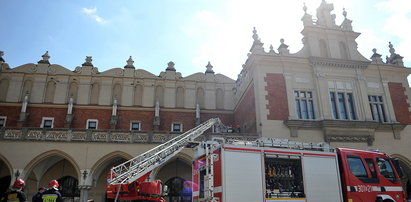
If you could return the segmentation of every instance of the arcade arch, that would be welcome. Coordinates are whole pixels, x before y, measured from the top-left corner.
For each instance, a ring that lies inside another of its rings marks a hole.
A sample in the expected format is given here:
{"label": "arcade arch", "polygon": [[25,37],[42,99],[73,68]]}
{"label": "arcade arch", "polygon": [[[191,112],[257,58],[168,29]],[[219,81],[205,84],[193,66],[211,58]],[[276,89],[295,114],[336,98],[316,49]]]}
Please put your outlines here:
{"label": "arcade arch", "polygon": [[401,179],[402,184],[406,194],[408,198],[411,198],[411,161],[405,157],[399,154],[394,154],[390,156],[399,160],[400,167],[402,168],[403,175]]}
{"label": "arcade arch", "polygon": [[75,200],[80,197],[79,192],[77,189],[80,174],[79,167],[73,158],[64,152],[57,150],[52,150],[41,154],[34,158],[24,169],[25,173],[26,186],[25,191],[29,199],[37,192],[37,187],[43,187],[47,186],[50,181],[54,179],[58,180],[60,184],[60,190],[67,189],[72,189],[73,186],[76,187],[72,192],[66,192],[71,194],[69,195],[64,195],[65,191],[63,194],[63,198],[70,200]]}
{"label": "arcade arch", "polygon": [[12,168],[10,162],[0,154],[0,195],[2,195],[7,189],[11,183],[12,177]]}
{"label": "arcade arch", "polygon": [[193,158],[181,152],[179,155],[173,158],[166,164],[160,167],[154,171],[150,177],[151,181],[153,179],[157,179],[161,180],[164,184],[168,186],[168,195],[164,198],[168,201],[180,201],[180,193],[184,187],[184,181],[191,181],[192,175],[192,169],[191,164]]}
{"label": "arcade arch", "polygon": [[132,158],[132,156],[126,153],[118,151],[115,151],[104,156],[95,163],[91,168],[92,182],[92,186],[88,194],[88,198],[92,198],[96,201],[106,201],[106,188],[105,186],[107,181],[107,175],[110,171],[110,169],[114,166],[116,166]]}

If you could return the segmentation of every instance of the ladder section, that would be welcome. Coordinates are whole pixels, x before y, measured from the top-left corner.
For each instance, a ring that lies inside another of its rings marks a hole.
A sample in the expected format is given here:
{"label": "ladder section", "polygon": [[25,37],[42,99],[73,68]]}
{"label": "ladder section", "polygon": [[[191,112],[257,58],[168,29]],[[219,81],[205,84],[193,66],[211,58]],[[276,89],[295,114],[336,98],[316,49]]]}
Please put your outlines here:
{"label": "ladder section", "polygon": [[268,147],[285,148],[289,149],[306,150],[312,150],[328,152],[333,151],[333,149],[331,149],[329,144],[324,142],[316,143],[308,143],[295,141],[291,141],[287,139],[267,138],[261,138],[257,140],[256,141],[257,145],[261,147]]}
{"label": "ladder section", "polygon": [[192,141],[214,125],[221,124],[221,121],[217,118],[212,118],[205,122],[182,134],[142,154],[117,166],[112,168],[109,181],[110,184],[121,184],[130,183],[138,179],[147,173],[151,171],[160,165],[179,153],[187,144]]}

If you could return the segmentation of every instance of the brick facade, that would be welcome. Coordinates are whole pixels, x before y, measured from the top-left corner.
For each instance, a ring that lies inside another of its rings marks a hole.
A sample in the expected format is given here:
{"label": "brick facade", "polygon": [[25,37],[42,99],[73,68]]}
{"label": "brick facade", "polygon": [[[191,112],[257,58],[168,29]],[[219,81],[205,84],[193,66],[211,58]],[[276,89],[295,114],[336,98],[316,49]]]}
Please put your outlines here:
{"label": "brick facade", "polygon": [[288,118],[289,113],[287,97],[286,86],[285,80],[283,75],[279,74],[267,73],[265,79],[266,85],[265,89],[267,92],[266,99],[268,103],[266,107],[268,111],[267,118],[269,120],[287,120]]}
{"label": "brick facade", "polygon": [[[78,108],[74,107],[73,112],[73,119],[70,128],[77,129],[86,129],[87,119],[98,119],[98,129],[105,130],[111,129],[110,124],[112,109],[90,108]],[[130,121],[141,121],[141,130],[146,131],[150,131],[154,130],[153,122],[154,118],[154,108],[148,108],[145,110],[123,110],[119,109],[117,112],[118,118],[115,130],[130,130]],[[40,127],[43,117],[47,117],[54,118],[54,128],[64,128],[64,122],[67,112],[67,108],[37,107],[29,107],[27,109],[28,117],[22,126],[27,127]],[[171,131],[171,123],[179,123],[183,124],[183,132],[195,127],[195,111],[187,111],[181,112],[173,110],[173,111],[160,111],[160,131]],[[0,107],[0,116],[6,116],[7,118],[6,127],[16,127],[21,108],[17,106]],[[233,125],[233,113],[201,112],[201,121],[203,122],[211,118],[219,117],[225,125]]]}
{"label": "brick facade", "polygon": [[6,123],[6,127],[16,127],[17,125],[17,120],[19,119],[19,115],[21,110],[21,107],[15,106],[1,106],[0,109],[0,116],[6,116],[7,118]]}
{"label": "brick facade", "polygon": [[234,122],[239,125],[241,126],[242,132],[251,133],[256,133],[256,110],[255,97],[254,86],[253,83],[245,93],[243,98],[240,103],[236,109],[234,113]]}
{"label": "brick facade", "polygon": [[402,83],[390,82],[388,83],[390,94],[391,94],[391,98],[393,105],[396,118],[397,121],[401,123],[407,124],[411,124],[411,113],[409,110],[410,105],[407,101],[408,98],[406,94],[405,95],[406,91],[405,87],[403,87]]}

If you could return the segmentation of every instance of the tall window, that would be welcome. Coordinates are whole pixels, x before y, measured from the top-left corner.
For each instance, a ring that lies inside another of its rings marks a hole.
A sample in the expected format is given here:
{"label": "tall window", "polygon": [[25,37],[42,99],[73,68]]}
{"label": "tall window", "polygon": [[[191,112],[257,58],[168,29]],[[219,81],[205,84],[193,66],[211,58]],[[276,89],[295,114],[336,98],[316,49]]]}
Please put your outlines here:
{"label": "tall window", "polygon": [[219,109],[224,109],[224,91],[222,89],[218,88],[216,91],[216,108]]}
{"label": "tall window", "polygon": [[54,118],[50,117],[43,117],[42,120],[42,122],[40,126],[42,128],[53,128],[54,126]]}
{"label": "tall window", "polygon": [[46,93],[45,95],[44,102],[48,103],[52,103],[54,100],[54,96],[56,87],[56,83],[53,81],[49,81],[47,84],[46,89]]}
{"label": "tall window", "polygon": [[204,108],[205,106],[205,99],[204,101],[205,96],[204,89],[200,87],[198,89],[197,87],[196,98],[196,103],[199,104],[200,108]]}
{"label": "tall window", "polygon": [[313,96],[311,91],[294,91],[295,99],[296,110],[297,118],[300,119],[315,119],[314,108],[313,100]]}
{"label": "tall window", "polygon": [[346,46],[344,42],[340,42],[339,45],[340,52],[342,60],[343,59],[349,59],[348,56],[348,54]]}
{"label": "tall window", "polygon": [[136,105],[141,106],[142,104],[143,87],[142,85],[141,85],[136,85],[135,89],[134,90],[134,105]]}
{"label": "tall window", "polygon": [[20,101],[23,101],[25,96],[28,94],[31,94],[32,87],[33,85],[33,81],[29,80],[26,80],[24,83],[23,90],[22,92]]}
{"label": "tall window", "polygon": [[0,127],[5,127],[6,126],[6,122],[7,118],[6,116],[0,116]]}
{"label": "tall window", "polygon": [[9,80],[7,79],[4,79],[0,80],[0,101],[6,101],[7,94],[9,86]]}
{"label": "tall window", "polygon": [[155,92],[155,98],[154,103],[155,105],[156,101],[159,101],[159,104],[162,108],[164,105],[164,88],[162,86],[158,85],[157,87],[156,85]]}
{"label": "tall window", "polygon": [[98,104],[99,98],[99,84],[97,83],[93,83],[91,86],[90,100],[90,104]]}
{"label": "tall window", "polygon": [[122,88],[120,84],[118,83],[116,84],[115,84],[113,88],[112,98],[113,102],[115,98],[116,99],[118,104],[122,103],[121,102],[122,92]]}
{"label": "tall window", "polygon": [[184,103],[185,95],[184,88],[180,87],[179,86],[176,90],[176,107],[179,108],[184,108]]}
{"label": "tall window", "polygon": [[387,121],[384,108],[384,103],[382,97],[383,96],[377,96],[369,95],[368,98],[372,115],[373,120],[375,120],[379,122],[387,122]]}
{"label": "tall window", "polygon": [[333,117],[336,119],[349,120],[355,120],[357,119],[356,114],[353,97],[352,93],[336,92],[330,92],[330,97],[331,105],[333,113]]}
{"label": "tall window", "polygon": [[87,122],[87,129],[98,129],[98,120],[94,119],[88,119]]}
{"label": "tall window", "polygon": [[72,97],[74,102],[75,102],[76,104],[77,100],[78,84],[76,82],[72,82],[70,85],[69,90],[68,98]]}
{"label": "tall window", "polygon": [[323,57],[328,57],[329,53],[328,55],[328,50],[327,45],[324,39],[320,39],[319,41],[320,51],[320,56]]}

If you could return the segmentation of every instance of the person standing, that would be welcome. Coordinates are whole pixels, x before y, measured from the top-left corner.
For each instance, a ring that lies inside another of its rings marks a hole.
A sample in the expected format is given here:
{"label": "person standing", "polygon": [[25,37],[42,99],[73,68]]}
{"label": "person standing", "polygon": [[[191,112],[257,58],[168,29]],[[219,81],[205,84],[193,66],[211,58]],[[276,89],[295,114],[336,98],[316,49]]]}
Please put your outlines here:
{"label": "person standing", "polygon": [[42,197],[42,202],[63,202],[62,197],[59,191],[58,190],[59,184],[57,180],[51,180],[48,186],[49,188],[47,191],[43,192]]}
{"label": "person standing", "polygon": [[32,197],[32,202],[42,202],[42,195],[45,190],[46,192],[46,188],[44,187],[40,187],[38,190],[37,194]]}
{"label": "person standing", "polygon": [[25,186],[25,184],[24,180],[20,179],[17,179],[14,183],[11,189],[11,190],[8,191],[4,193],[4,194],[0,199],[1,202],[27,202],[26,196],[23,190]]}

